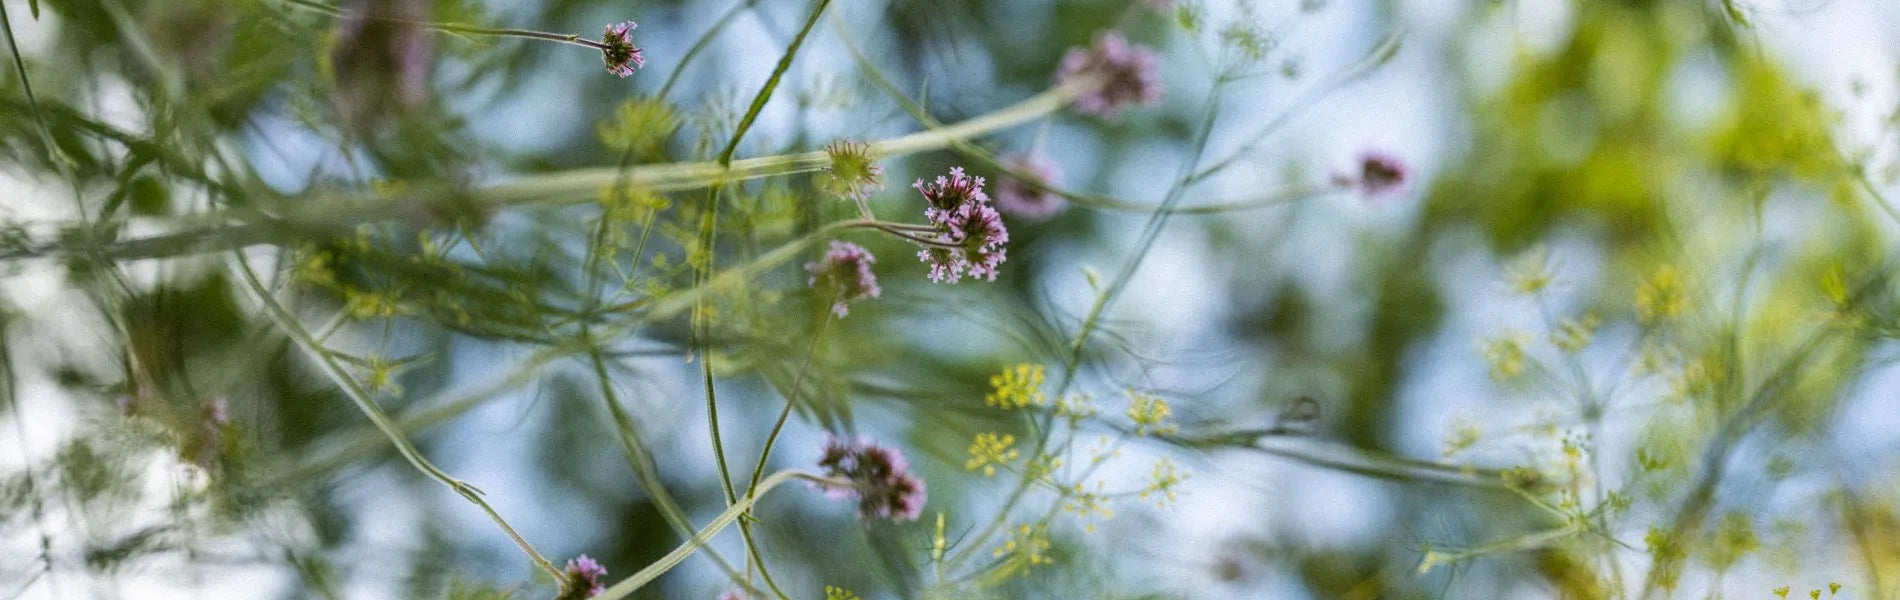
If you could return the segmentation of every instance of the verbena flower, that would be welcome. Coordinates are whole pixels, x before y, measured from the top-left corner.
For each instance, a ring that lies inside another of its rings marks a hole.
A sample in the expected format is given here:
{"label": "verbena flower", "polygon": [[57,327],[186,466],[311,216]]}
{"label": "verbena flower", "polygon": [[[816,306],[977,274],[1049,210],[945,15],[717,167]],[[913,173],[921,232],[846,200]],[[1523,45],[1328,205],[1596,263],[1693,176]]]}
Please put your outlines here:
{"label": "verbena flower", "polygon": [[983,188],[986,179],[967,175],[961,167],[951,167],[948,176],[939,176],[930,185],[920,178],[912,185],[926,200],[928,204],[925,213],[927,219],[936,224],[945,224],[951,213],[963,206],[971,204],[986,204],[991,200]]}
{"label": "verbena flower", "polygon": [[960,245],[959,249],[953,251],[970,277],[994,281],[1000,265],[1005,259],[1006,249],[1002,246],[1009,241],[1008,232],[998,212],[988,205],[966,204],[951,214],[944,223],[948,230],[939,236],[939,241]]}
{"label": "verbena flower", "polygon": [[1129,44],[1117,31],[1100,35],[1089,49],[1071,48],[1061,61],[1056,78],[1058,84],[1064,84],[1081,77],[1099,77],[1096,85],[1076,98],[1074,105],[1076,111],[1108,119],[1116,117],[1125,106],[1151,104],[1159,100],[1162,92],[1157,72],[1158,64],[1155,53],[1149,47]]}
{"label": "verbena flower", "polygon": [[[1035,220],[1046,219],[1061,211],[1066,204],[1062,197],[1048,190],[1012,176],[1006,176],[999,179],[995,197],[997,206],[1003,213]],[[1062,173],[1054,162],[1039,154],[1018,154],[1003,159],[1002,163],[1011,170],[1031,176],[1035,180],[1045,185],[1058,185]]]}
{"label": "verbena flower", "polygon": [[824,149],[831,162],[825,169],[825,174],[818,183],[823,191],[848,199],[865,200],[873,193],[883,187],[882,167],[876,163],[876,158],[871,154],[869,145],[856,140],[837,140],[826,145]]}
{"label": "verbena flower", "polygon": [[955,250],[931,246],[920,249],[918,255],[920,260],[930,264],[928,278],[934,282],[955,284],[961,279],[963,271],[963,263],[961,257]]}
{"label": "verbena flower", "polygon": [[566,585],[567,592],[563,594],[562,598],[590,598],[605,592],[605,586],[602,580],[607,574],[607,569],[585,553],[569,560],[565,566],[564,573],[567,578]]}
{"label": "verbena flower", "polygon": [[983,189],[985,179],[967,175],[961,167],[951,168],[948,176],[938,176],[931,185],[919,179],[912,185],[927,200],[926,217],[938,230],[933,234],[924,234],[926,240],[937,242],[923,247],[918,254],[920,260],[931,265],[929,277],[934,282],[956,283],[966,274],[971,277],[994,281],[1001,263],[1007,258],[1004,246],[1010,237],[1000,215],[989,203],[989,197]]}
{"label": "verbena flower", "polygon": [[638,27],[636,22],[629,20],[606,26],[602,38],[602,49],[603,59],[607,71],[623,78],[628,77],[644,65],[643,50],[633,45],[630,33]]}
{"label": "verbena flower", "polygon": [[749,600],[749,596],[739,590],[729,590],[717,596],[716,600]]}
{"label": "verbena flower", "polygon": [[831,308],[832,313],[841,318],[848,314],[848,302],[866,298],[877,298],[881,291],[872,268],[876,258],[865,249],[855,244],[833,240],[829,249],[820,260],[806,265],[809,276],[809,285],[821,294],[828,294],[834,299]]}
{"label": "verbena flower", "polygon": [[1358,172],[1353,174],[1337,174],[1332,178],[1336,186],[1357,188],[1365,198],[1375,199],[1394,194],[1402,189],[1407,179],[1408,169],[1404,163],[1392,155],[1376,150],[1369,150],[1361,154],[1359,161]]}
{"label": "verbena flower", "polygon": [[895,448],[881,446],[864,439],[853,442],[834,437],[828,440],[818,464],[829,477],[851,481],[850,487],[822,486],[827,496],[835,498],[859,498],[859,514],[864,518],[885,518],[902,521],[916,520],[927,498],[924,482],[910,473],[910,465],[901,451]]}

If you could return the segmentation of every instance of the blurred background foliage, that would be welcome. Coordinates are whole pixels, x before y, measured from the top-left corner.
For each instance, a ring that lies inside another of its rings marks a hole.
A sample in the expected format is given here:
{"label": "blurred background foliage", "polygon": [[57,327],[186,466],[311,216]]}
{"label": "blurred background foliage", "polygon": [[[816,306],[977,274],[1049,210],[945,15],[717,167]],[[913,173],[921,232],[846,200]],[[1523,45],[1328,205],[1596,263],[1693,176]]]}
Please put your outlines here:
{"label": "blurred background foliage", "polygon": [[[910,242],[867,234],[850,238],[875,253],[884,294],[835,319],[799,268],[853,208],[823,195],[808,171],[679,190],[623,184],[630,168],[716,160],[815,4],[787,2],[41,0],[5,3],[21,67],[0,80],[6,399],[0,406],[0,592],[11,597],[549,597],[557,588],[471,503],[413,469],[363,415],[338,372],[401,424],[422,454],[471,484],[552,561],[588,553],[619,579],[659,559],[730,503],[721,476],[743,484],[782,405],[795,411],[770,468],[811,468],[825,433],[870,436],[905,449],[930,498],[918,522],[868,520],[795,484],[762,501],[749,535],[791,597],[815,597],[832,584],[871,598],[1082,597],[1744,597],[1844,583],[1843,598],[1900,598],[1900,483],[1894,435],[1866,437],[1893,416],[1892,338],[1900,332],[1892,265],[1896,56],[1887,47],[1848,85],[1804,75],[1774,38],[1826,39],[1801,19],[1827,11],[1896,24],[1893,7],[1841,0],[1806,9],[1734,1],[1464,2],[923,1],[833,4],[738,147],[740,158],[817,150],[832,139],[884,139],[923,129],[905,103],[946,124],[991,114],[1048,89],[1063,52],[1111,29],[1162,51],[1165,100],[1111,121],[1061,113],[951,149],[890,158],[872,210],[880,220],[916,220],[905,182],[963,165],[998,182],[995,156],[1035,150],[1061,163],[1072,207],[1048,221],[1012,220],[1006,273],[994,283],[928,284]],[[1104,464],[1118,515],[1073,508],[1086,492],[1035,488],[1019,506],[1009,481],[965,468],[973,437],[1010,433],[1028,458]],[[1031,452],[1046,423],[984,403],[993,375],[1019,362],[1046,366],[1052,401],[1087,392],[1101,408],[1048,457]],[[648,66],[627,80],[601,73],[588,47],[414,25],[417,21],[578,33],[633,18]],[[709,597],[752,580],[746,543],[732,531],[634,597]],[[1325,186],[1361,149],[1350,135],[1396,141],[1411,169],[1403,196],[1378,200]],[[1139,225],[1179,179],[1226,156],[1239,158],[1183,188],[1184,206],[1151,248]],[[1174,433],[1144,436],[1121,406],[1137,390],[1170,400]],[[1191,473],[1172,509],[1155,488],[1161,457]],[[985,524],[1033,521],[1046,510],[1053,534],[988,537]],[[1302,185],[1323,190],[1226,210],[1219,201]],[[997,562],[944,573],[937,542]],[[708,441],[708,386],[717,392],[723,456]],[[1041,541],[1049,564],[1009,562]],[[743,275],[703,296],[711,272]]]}

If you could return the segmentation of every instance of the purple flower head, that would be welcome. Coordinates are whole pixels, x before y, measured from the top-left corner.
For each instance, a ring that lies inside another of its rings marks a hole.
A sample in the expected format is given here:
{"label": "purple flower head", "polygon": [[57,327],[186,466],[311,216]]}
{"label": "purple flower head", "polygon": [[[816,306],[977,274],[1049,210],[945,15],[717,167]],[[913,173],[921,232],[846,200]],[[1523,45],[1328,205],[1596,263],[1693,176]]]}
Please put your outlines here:
{"label": "purple flower head", "polygon": [[826,496],[840,499],[856,496],[859,500],[859,511],[862,518],[885,518],[903,521],[915,520],[920,514],[926,498],[925,484],[910,473],[910,464],[899,449],[880,446],[862,437],[854,443],[833,436],[827,441],[818,465],[825,470],[828,477],[851,481],[851,486],[823,486]]}
{"label": "purple flower head", "polygon": [[[1001,211],[1007,214],[1034,220],[1046,219],[1061,211],[1065,205],[1063,198],[1052,192],[1011,176],[1005,175],[999,179],[997,186],[996,205]],[[1003,159],[1002,163],[1011,170],[1025,174],[1046,185],[1057,185],[1062,177],[1060,169],[1054,162],[1039,154],[1018,154]]]}
{"label": "purple flower head", "polygon": [[1126,106],[1151,104],[1159,100],[1161,95],[1157,58],[1153,50],[1145,46],[1131,45],[1117,31],[1100,35],[1089,49],[1071,48],[1062,60],[1056,78],[1057,84],[1065,84],[1079,77],[1091,77],[1100,79],[1094,86],[1077,97],[1075,107],[1077,111],[1111,120]]}
{"label": "purple flower head", "polygon": [[1396,193],[1402,189],[1406,181],[1408,172],[1407,166],[1394,156],[1378,150],[1369,150],[1361,154],[1358,174],[1336,174],[1333,178],[1334,184],[1343,187],[1357,187],[1366,198],[1379,198]]}
{"label": "purple flower head", "polygon": [[961,280],[963,269],[963,260],[961,254],[956,250],[932,246],[920,248],[918,255],[920,260],[930,264],[928,278],[933,282],[954,284]]}
{"label": "purple flower head", "polygon": [[875,257],[863,248],[852,243],[833,240],[829,249],[819,261],[805,265],[810,276],[808,284],[822,294],[830,294],[835,299],[831,307],[832,313],[841,318],[848,314],[848,301],[878,297],[881,291],[871,266],[875,261]]}
{"label": "purple flower head", "polygon": [[1004,259],[1003,245],[1008,241],[1008,233],[999,213],[989,203],[989,196],[983,191],[984,178],[970,176],[960,167],[954,167],[947,177],[939,176],[930,186],[920,179],[913,185],[927,200],[925,217],[937,230],[917,239],[923,247],[918,254],[919,259],[931,265],[929,277],[934,282],[956,283],[966,273],[972,277],[994,281],[998,267]]}
{"label": "purple flower head", "polygon": [[920,260],[931,264],[930,279],[934,282],[957,283],[966,272],[972,278],[994,281],[1007,250],[1003,247],[1010,237],[1000,215],[994,208],[984,204],[966,204],[952,211],[941,213],[940,231],[936,239],[942,246],[934,245],[923,248],[919,253]]}
{"label": "purple flower head", "polygon": [[823,148],[831,162],[824,170],[826,174],[818,181],[822,190],[848,199],[865,200],[874,192],[883,187],[882,166],[877,164],[868,144],[853,140],[835,140]]}
{"label": "purple flower head", "polygon": [[921,178],[912,185],[927,200],[926,218],[934,223],[942,224],[949,213],[964,205],[975,204],[987,204],[990,199],[983,189],[985,178],[968,176],[961,167],[952,167],[947,177],[938,175],[933,184],[928,185]]}
{"label": "purple flower head", "polygon": [[749,597],[743,592],[739,590],[729,590],[717,596],[716,600],[749,600]]}
{"label": "purple flower head", "polygon": [[602,38],[602,47],[603,58],[607,71],[623,78],[630,76],[638,69],[644,67],[644,57],[641,49],[633,45],[630,34],[637,26],[636,22],[629,20],[606,26]]}
{"label": "purple flower head", "polygon": [[602,580],[607,574],[607,569],[589,556],[583,554],[567,561],[564,571],[567,578],[565,587],[567,591],[561,598],[591,598],[604,592],[606,586]]}

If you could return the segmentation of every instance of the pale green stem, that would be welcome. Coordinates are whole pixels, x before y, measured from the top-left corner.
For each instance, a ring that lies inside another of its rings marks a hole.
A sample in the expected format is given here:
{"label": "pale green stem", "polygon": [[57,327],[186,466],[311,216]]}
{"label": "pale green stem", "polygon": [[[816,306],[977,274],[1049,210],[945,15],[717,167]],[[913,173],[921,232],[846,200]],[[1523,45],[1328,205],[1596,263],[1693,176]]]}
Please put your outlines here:
{"label": "pale green stem", "polygon": [[356,380],[318,343],[289,311],[277,301],[244,261],[242,254],[234,251],[230,258],[232,267],[246,283],[267,316],[308,355],[383,433],[413,467],[428,476],[439,481],[482,509],[516,544],[535,564],[559,581],[563,580],[562,571],[539,553],[481,497],[479,490],[449,475],[426,459],[401,432]]}
{"label": "pale green stem", "polygon": [[795,470],[786,470],[775,473],[763,480],[759,486],[740,498],[676,549],[629,577],[613,585],[591,600],[616,600],[627,597],[671,570],[692,554],[709,544],[714,536],[752,509],[761,496],[783,483],[795,478],[802,479],[826,485],[849,485],[842,482]]}

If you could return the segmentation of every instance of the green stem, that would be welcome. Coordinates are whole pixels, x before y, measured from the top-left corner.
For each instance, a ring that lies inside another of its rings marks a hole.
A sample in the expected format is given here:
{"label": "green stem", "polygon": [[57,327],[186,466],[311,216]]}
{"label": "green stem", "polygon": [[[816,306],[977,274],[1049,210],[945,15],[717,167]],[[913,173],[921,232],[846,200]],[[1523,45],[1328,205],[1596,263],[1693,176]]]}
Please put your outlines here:
{"label": "green stem", "polygon": [[618,600],[632,594],[678,565],[686,558],[708,544],[711,538],[750,510],[761,496],[785,482],[795,478],[802,479],[826,485],[838,485],[842,482],[795,470],[784,470],[776,473],[767,478],[756,488],[734,503],[684,543],[658,560],[625,579],[610,587],[592,600]]}
{"label": "green stem", "polygon": [[[630,416],[619,402],[600,352],[596,349],[589,352],[590,361],[600,385],[603,399],[614,421],[623,452],[641,485],[653,500],[670,527],[683,537],[689,538],[694,534],[690,522],[657,474],[658,468],[639,437],[638,431]],[[749,582],[733,566],[714,550],[709,548],[707,553],[733,581],[749,588]]]}
{"label": "green stem", "polygon": [[233,252],[230,258],[232,266],[242,277],[268,317],[297,344],[385,435],[403,457],[417,470],[447,486],[484,511],[534,563],[559,581],[564,581],[562,571],[540,554],[480,496],[479,490],[449,475],[434,465],[420,453],[353,377],[304,329],[295,316],[277,301],[245,262],[241,253]]}
{"label": "green stem", "polygon": [[433,22],[390,17],[350,11],[311,0],[285,0],[288,4],[337,17],[354,16],[376,21],[402,24],[451,33],[500,37],[510,37],[552,41],[582,46],[598,50],[607,50],[605,43],[585,39],[576,34],[564,34],[521,29],[489,28],[449,22]]}

